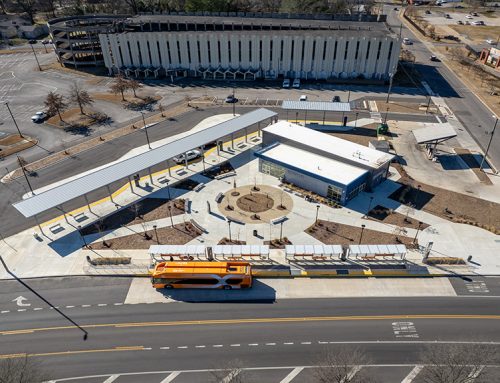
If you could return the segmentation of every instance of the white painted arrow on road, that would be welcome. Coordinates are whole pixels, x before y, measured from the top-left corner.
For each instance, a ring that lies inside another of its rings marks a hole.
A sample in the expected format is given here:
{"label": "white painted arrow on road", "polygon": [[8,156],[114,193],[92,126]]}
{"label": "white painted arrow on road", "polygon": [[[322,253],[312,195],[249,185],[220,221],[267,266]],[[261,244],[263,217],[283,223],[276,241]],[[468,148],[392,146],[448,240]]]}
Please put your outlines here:
{"label": "white painted arrow on road", "polygon": [[18,306],[23,307],[31,306],[31,304],[29,303],[23,303],[24,300],[26,300],[28,299],[22,296],[20,296],[12,300],[12,301],[17,303]]}

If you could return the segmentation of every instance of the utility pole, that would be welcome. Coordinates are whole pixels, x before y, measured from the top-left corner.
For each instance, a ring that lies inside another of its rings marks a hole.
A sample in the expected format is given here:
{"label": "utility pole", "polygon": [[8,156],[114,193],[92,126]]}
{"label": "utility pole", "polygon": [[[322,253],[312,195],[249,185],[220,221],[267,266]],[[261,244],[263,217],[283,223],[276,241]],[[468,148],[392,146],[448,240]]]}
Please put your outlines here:
{"label": "utility pole", "polygon": [[233,116],[235,116],[235,103],[236,105],[235,98],[235,91],[233,86],[232,90],[232,94],[233,108],[232,107],[233,111]]}
{"label": "utility pole", "polygon": [[147,141],[149,149],[152,149],[150,143],[149,137],[146,124],[145,121],[144,114],[142,111],[141,113],[143,121],[144,129],[146,136]]}
{"label": "utility pole", "polygon": [[393,82],[393,78],[394,74],[392,73],[390,73],[389,76],[389,87],[386,100],[386,103],[389,103],[390,94],[392,89]]}
{"label": "utility pole", "polygon": [[32,50],[36,61],[38,66],[39,71],[42,71],[42,69],[38,60],[36,53],[32,44],[30,44]]}
{"label": "utility pole", "polygon": [[361,231],[359,241],[358,245],[359,244],[361,244],[363,235],[363,232],[365,228],[365,226],[363,223],[361,226]]}
{"label": "utility pole", "polygon": [[483,168],[483,165],[485,161],[488,154],[493,137],[498,123],[499,117],[495,115],[491,116],[496,120],[492,131],[490,135],[490,137],[487,148],[480,165],[480,172]]}
{"label": "utility pole", "polygon": [[8,104],[8,102],[5,102],[5,104],[10,114],[16,128],[18,132],[20,137],[23,138],[25,138],[24,137],[21,132],[16,121],[12,112]]}

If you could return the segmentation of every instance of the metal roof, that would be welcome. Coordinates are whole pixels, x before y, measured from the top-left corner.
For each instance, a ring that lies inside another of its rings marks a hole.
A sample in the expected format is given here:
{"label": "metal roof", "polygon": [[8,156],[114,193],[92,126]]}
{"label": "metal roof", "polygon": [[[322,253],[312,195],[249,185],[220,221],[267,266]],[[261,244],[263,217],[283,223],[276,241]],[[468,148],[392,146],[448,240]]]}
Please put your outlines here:
{"label": "metal roof", "polygon": [[457,136],[456,132],[450,124],[446,123],[443,124],[439,123],[434,123],[422,128],[412,130],[412,132],[415,137],[418,144],[435,143],[442,142]]}
{"label": "metal roof", "polygon": [[30,217],[52,208],[59,206],[64,203],[146,169],[195,148],[233,133],[267,119],[275,117],[277,113],[261,108],[203,130],[191,134],[174,141],[127,159],[115,163],[75,179],[66,182],[40,193],[13,204],[14,207],[26,217]]}
{"label": "metal roof", "polygon": [[407,249],[405,245],[399,244],[394,245],[392,244],[387,244],[385,245],[349,245],[349,254],[406,254]]}
{"label": "metal roof", "polygon": [[340,102],[310,101],[297,101],[285,100],[282,104],[282,109],[289,110],[300,110],[315,111],[338,112],[351,112],[350,103]]}

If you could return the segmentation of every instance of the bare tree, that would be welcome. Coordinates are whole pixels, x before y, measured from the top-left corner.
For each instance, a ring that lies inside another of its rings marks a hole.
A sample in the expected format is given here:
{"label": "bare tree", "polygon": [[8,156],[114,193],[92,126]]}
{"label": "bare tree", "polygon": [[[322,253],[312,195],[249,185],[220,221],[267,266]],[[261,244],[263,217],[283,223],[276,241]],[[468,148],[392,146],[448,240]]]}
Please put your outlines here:
{"label": "bare tree", "polygon": [[15,0],[14,2],[21,11],[27,14],[30,19],[31,24],[35,24],[34,16],[36,12],[36,1],[34,0]]}
{"label": "bare tree", "polygon": [[84,114],[83,106],[90,105],[94,102],[93,100],[87,91],[82,89],[75,83],[71,88],[70,91],[70,98],[71,102],[78,104],[81,114]]}
{"label": "bare tree", "polygon": [[121,94],[122,98],[122,101],[126,101],[125,97],[124,96],[124,92],[126,92],[130,87],[130,83],[121,75],[117,75],[110,88],[111,92],[114,94]]}
{"label": "bare tree", "polygon": [[363,351],[358,348],[350,348],[345,346],[333,349],[331,348],[326,349],[318,364],[320,367],[314,370],[315,377],[319,383],[366,383],[375,381],[359,366],[368,364],[369,360]]}
{"label": "bare tree", "polygon": [[37,361],[31,359],[26,355],[24,357],[0,360],[0,383],[40,383],[50,379],[48,375]]}
{"label": "bare tree", "polygon": [[58,115],[60,120],[62,121],[62,119],[61,112],[65,110],[67,108],[67,104],[63,99],[62,95],[60,95],[54,92],[49,92],[44,103],[47,108],[47,111],[49,115],[54,115],[56,112]]}
{"label": "bare tree", "polygon": [[128,87],[133,91],[134,97],[136,97],[137,99],[136,91],[142,88],[143,86],[141,83],[134,79],[132,79],[127,81],[128,83]]}
{"label": "bare tree", "polygon": [[430,345],[423,351],[421,356],[422,364],[426,366],[419,374],[419,378],[426,383],[489,383],[495,381],[494,377],[490,375],[491,370],[485,369],[485,365],[497,363],[499,355],[497,347],[484,344],[471,343],[461,344],[452,343],[454,344],[440,344]]}

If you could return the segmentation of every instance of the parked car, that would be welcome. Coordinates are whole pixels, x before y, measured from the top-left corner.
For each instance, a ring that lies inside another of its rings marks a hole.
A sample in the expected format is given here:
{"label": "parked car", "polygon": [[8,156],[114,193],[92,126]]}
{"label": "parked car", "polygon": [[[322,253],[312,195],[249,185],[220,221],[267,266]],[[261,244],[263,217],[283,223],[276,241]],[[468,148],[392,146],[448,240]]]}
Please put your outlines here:
{"label": "parked car", "polygon": [[470,25],[470,22],[469,21],[465,21],[465,25]]}
{"label": "parked car", "polygon": [[445,18],[447,19],[451,19],[451,16],[449,14],[445,14]]}
{"label": "parked car", "polygon": [[430,58],[431,61],[437,62],[441,61],[434,55],[431,55]]}
{"label": "parked car", "polygon": [[488,40],[485,40],[487,44],[494,45],[498,44],[497,43],[495,40],[491,39],[486,39]]}
{"label": "parked car", "polygon": [[187,157],[187,161],[190,161],[195,159],[201,157],[202,154],[200,150],[192,150],[173,158],[174,162],[178,163],[176,164],[181,164],[185,162],[185,161]]}
{"label": "parked car", "polygon": [[334,96],[332,100],[332,102],[341,102],[341,100],[339,96]]}
{"label": "parked car", "polygon": [[300,79],[294,79],[293,82],[292,87],[295,88],[300,88],[301,84]]}
{"label": "parked car", "polygon": [[40,42],[45,45],[48,44],[52,44],[52,40],[48,39],[45,39]]}
{"label": "parked car", "polygon": [[408,38],[403,38],[402,44],[403,43],[405,45],[412,45],[412,41]]}
{"label": "parked car", "polygon": [[37,40],[35,39],[32,39],[28,40],[28,43],[31,44],[36,44],[37,42]]}
{"label": "parked car", "polygon": [[37,112],[31,118],[32,122],[37,123],[42,122],[46,119],[47,115],[45,112],[41,111]]}
{"label": "parked car", "polygon": [[301,95],[299,99],[299,101],[307,101],[307,95]]}
{"label": "parked car", "polygon": [[465,16],[466,19],[473,19],[473,16],[468,14],[468,15]]}
{"label": "parked car", "polygon": [[431,12],[430,10],[426,10],[425,13],[426,14],[428,15],[432,13]]}
{"label": "parked car", "polygon": [[458,25],[463,25],[464,24],[463,21],[459,20],[457,22]]}
{"label": "parked car", "polygon": [[478,15],[478,13],[477,12],[473,12],[471,13],[473,17],[474,16],[477,17]]}
{"label": "parked car", "polygon": [[398,11],[398,8],[396,7],[393,8],[394,11]]}
{"label": "parked car", "polygon": [[459,9],[463,9],[465,7],[461,5],[458,5],[453,8]]}
{"label": "parked car", "polygon": [[472,20],[471,25],[481,26],[484,26],[485,25],[484,21],[479,20],[477,21],[473,21]]}
{"label": "parked car", "polygon": [[290,88],[290,79],[284,79],[282,86],[284,88]]}
{"label": "parked car", "polygon": [[238,99],[232,95],[228,95],[225,100],[226,103],[237,103],[238,101]]}

